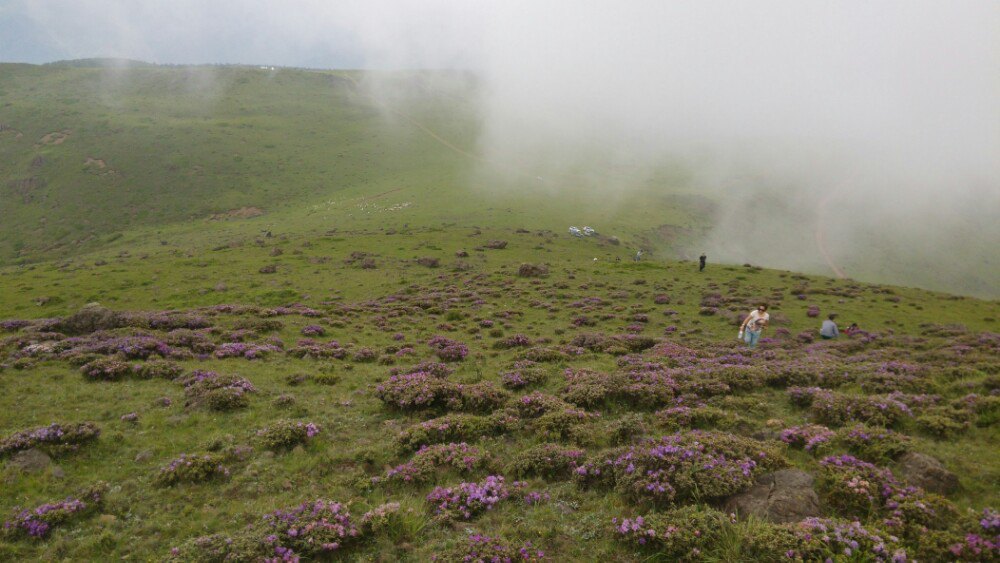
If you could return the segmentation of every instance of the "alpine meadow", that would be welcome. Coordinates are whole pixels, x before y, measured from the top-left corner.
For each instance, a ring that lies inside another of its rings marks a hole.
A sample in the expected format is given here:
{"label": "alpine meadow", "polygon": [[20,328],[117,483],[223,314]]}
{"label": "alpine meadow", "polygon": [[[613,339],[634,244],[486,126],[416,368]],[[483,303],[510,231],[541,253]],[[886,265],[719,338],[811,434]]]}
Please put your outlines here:
{"label": "alpine meadow", "polygon": [[[1000,561],[1000,312],[995,223],[968,223],[949,244],[914,262],[895,239],[876,235],[846,262],[834,251],[838,225],[814,220],[816,200],[781,209],[755,245],[804,253],[818,266],[796,272],[716,257],[709,244],[742,228],[721,191],[705,190],[689,159],[658,159],[654,167],[619,164],[596,175],[584,164],[545,172],[520,157],[501,158],[484,143],[485,118],[477,101],[491,92],[475,73],[458,70],[328,70],[262,65],[167,65],[120,59],[79,59],[46,64],[0,64],[0,561],[89,561],[986,561]],[[738,337],[747,314],[766,303],[770,321],[754,348]],[[837,337],[820,337],[821,323],[833,314]],[[939,260],[966,264],[968,271],[935,266]]]}

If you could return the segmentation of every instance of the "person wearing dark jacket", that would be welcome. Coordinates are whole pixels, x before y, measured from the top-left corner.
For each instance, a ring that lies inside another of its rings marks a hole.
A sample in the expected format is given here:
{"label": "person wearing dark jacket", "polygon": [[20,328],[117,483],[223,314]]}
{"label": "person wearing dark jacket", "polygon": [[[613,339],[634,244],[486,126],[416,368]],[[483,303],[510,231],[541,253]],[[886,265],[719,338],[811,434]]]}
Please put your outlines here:
{"label": "person wearing dark jacket", "polygon": [[699,271],[703,271],[704,270],[706,266],[707,256],[703,253],[699,258]]}

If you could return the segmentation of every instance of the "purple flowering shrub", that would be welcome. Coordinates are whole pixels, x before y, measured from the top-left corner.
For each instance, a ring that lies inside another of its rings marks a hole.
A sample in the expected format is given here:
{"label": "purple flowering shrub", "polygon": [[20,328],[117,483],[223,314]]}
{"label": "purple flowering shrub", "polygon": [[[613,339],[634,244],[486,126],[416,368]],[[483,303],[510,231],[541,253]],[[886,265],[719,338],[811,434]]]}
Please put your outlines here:
{"label": "purple flowering shrub", "polygon": [[373,482],[388,482],[417,483],[431,480],[439,470],[449,469],[462,473],[468,473],[487,467],[491,459],[479,448],[463,442],[423,446],[405,463],[389,469],[383,478],[373,478]]}
{"label": "purple flowering shrub", "polygon": [[433,349],[436,356],[443,362],[460,362],[464,360],[468,354],[468,347],[463,343],[438,335],[430,339],[427,344]]}
{"label": "purple flowering shrub", "polygon": [[701,405],[691,407],[680,405],[659,410],[654,415],[657,423],[669,430],[676,430],[696,428],[701,429],[717,428],[722,429],[731,429],[746,424],[746,419],[728,410],[724,410],[713,406]]}
{"label": "purple flowering shrub", "polygon": [[574,477],[579,485],[612,487],[631,497],[660,504],[725,497],[749,488],[757,474],[784,466],[786,462],[774,446],[763,442],[730,434],[695,430],[643,441],[638,445],[612,449],[587,460],[574,470]]}
{"label": "purple flowering shrub", "polygon": [[260,343],[233,342],[220,344],[215,350],[214,355],[217,358],[242,358],[250,360],[261,359],[266,357],[273,353],[282,351],[276,344]]}
{"label": "purple flowering shrub", "polygon": [[265,450],[286,450],[307,442],[321,431],[320,427],[312,422],[306,422],[286,420],[279,420],[255,432],[254,441]]}
{"label": "purple flowering shrub", "polygon": [[376,396],[389,406],[404,410],[414,410],[434,408],[447,408],[453,410],[476,411],[491,411],[504,404],[508,398],[508,394],[491,382],[484,382],[473,384],[458,384],[425,372],[391,375],[388,380],[377,385],[375,389]]}
{"label": "purple flowering shrub", "polygon": [[349,351],[340,345],[338,341],[320,342],[310,339],[303,339],[298,341],[296,346],[289,349],[286,354],[293,357],[317,359],[328,358],[343,359],[347,358]]}
{"label": "purple flowering shrub", "polygon": [[375,387],[375,395],[388,406],[404,410],[413,410],[445,406],[446,402],[457,394],[457,384],[426,372],[413,372],[391,375],[387,381],[379,384]]}
{"label": "purple flowering shrub", "polygon": [[80,370],[85,379],[92,381],[118,381],[127,377],[133,374],[133,366],[127,362],[117,358],[111,357],[100,357],[83,365]]}
{"label": "purple flowering shrub", "polygon": [[264,536],[264,542],[279,560],[288,560],[294,556],[318,557],[340,551],[360,541],[362,533],[353,521],[349,512],[341,503],[317,499],[286,510],[277,510],[270,514],[264,516],[260,534]]}
{"label": "purple flowering shrub", "polygon": [[365,533],[371,533],[375,534],[389,530],[398,523],[400,512],[400,504],[395,502],[390,502],[377,506],[363,514],[360,524],[361,530]]}
{"label": "purple flowering shrub", "polygon": [[0,538],[9,539],[30,538],[39,539],[47,537],[54,527],[64,524],[70,521],[95,512],[101,507],[109,487],[106,483],[99,482],[82,490],[74,497],[69,497],[61,501],[45,503],[33,509],[27,509],[15,508],[10,520],[5,521],[0,529]]}
{"label": "purple flowering shrub", "polygon": [[620,540],[654,549],[658,554],[671,560],[699,560],[703,550],[717,540],[729,522],[729,517],[717,510],[695,506],[686,506],[660,513],[656,512],[634,518],[612,519],[615,535]]}
{"label": "purple flowering shrub", "polygon": [[544,560],[545,556],[544,551],[537,549],[529,542],[519,545],[511,544],[501,538],[488,536],[480,534],[472,534],[467,538],[465,543],[447,552],[433,555],[433,561],[445,563],[472,562],[497,562],[510,563],[522,561],[528,562]]}
{"label": "purple flowering shrub", "polygon": [[141,379],[162,379],[173,380],[180,376],[183,372],[183,368],[179,365],[173,362],[156,359],[152,359],[145,362],[137,363],[132,366],[133,375]]}
{"label": "purple flowering shrub", "polygon": [[232,374],[221,374],[211,371],[196,370],[179,381],[184,385],[187,398],[186,404],[190,406],[199,406],[203,405],[212,410],[221,411],[226,411],[244,408],[250,404],[248,395],[257,391],[251,382],[245,378]]}
{"label": "purple flowering shrub", "polygon": [[849,455],[845,454],[836,456],[829,456],[820,461],[821,469],[818,485],[828,499],[829,504],[842,514],[848,515],[867,516],[878,510],[883,504],[883,499],[891,495],[900,485],[890,470],[882,468]]}
{"label": "purple flowering shrub", "polygon": [[867,528],[857,521],[850,522],[836,519],[808,518],[797,524],[789,525],[798,541],[796,548],[786,552],[786,557],[793,560],[815,561],[850,560],[900,563],[908,561],[907,554],[895,536]]}
{"label": "purple flowering shrub", "polygon": [[390,370],[389,375],[400,375],[416,373],[425,373],[440,378],[446,378],[455,371],[453,367],[441,362],[425,361],[409,367],[397,367]]}
{"label": "purple flowering shrub", "polygon": [[528,336],[521,334],[516,334],[493,343],[493,348],[499,350],[506,350],[516,348],[523,348],[532,346],[532,341]]}
{"label": "purple flowering shrub", "polygon": [[96,440],[100,433],[100,429],[94,422],[80,422],[82,423],[64,424],[53,423],[47,426],[39,427],[14,433],[0,441],[0,459],[19,451],[34,448],[42,448],[54,453],[76,450],[79,446]]}
{"label": "purple flowering shrub", "polygon": [[396,437],[395,442],[400,451],[415,451],[426,445],[448,442],[474,440],[480,437],[499,433],[509,426],[509,417],[501,416],[482,416],[466,414],[451,414],[418,423],[404,430]]}
{"label": "purple flowering shrub", "polygon": [[877,463],[885,463],[897,458],[909,450],[911,441],[908,436],[888,429],[867,426],[859,424],[849,428],[842,428],[837,434],[837,440],[848,448],[849,452],[865,460]]}
{"label": "purple flowering shrub", "polygon": [[436,487],[426,498],[434,514],[444,519],[467,520],[483,512],[490,510],[500,502],[508,498],[511,493],[510,488],[506,485],[504,477],[495,475],[489,475],[481,482],[465,482],[453,487]]}
{"label": "purple flowering shrub", "polygon": [[536,366],[536,363],[529,360],[520,360],[515,362],[512,368],[508,371],[501,373],[500,377],[502,385],[510,389],[519,389],[542,383],[547,379],[546,371]]}
{"label": "purple flowering shrub", "polygon": [[154,483],[160,486],[173,486],[180,483],[198,483],[221,477],[229,476],[229,470],[222,464],[223,460],[222,456],[212,453],[206,454],[183,454],[160,469],[154,479]]}
{"label": "purple flowering shrub", "polygon": [[816,421],[831,425],[839,426],[852,422],[859,422],[877,426],[890,426],[902,420],[913,416],[910,407],[897,396],[889,395],[864,396],[847,394],[814,387],[810,388],[790,387],[788,393],[793,402],[800,406],[808,406]]}
{"label": "purple flowering shrub", "polygon": [[363,531],[355,524],[346,508],[340,503],[320,499],[303,503],[295,507],[275,511],[265,515],[256,524],[252,524],[233,534],[213,534],[192,539],[179,546],[171,549],[166,561],[175,562],[198,561],[299,561],[301,557],[322,559],[336,553],[340,553],[363,540]]}
{"label": "purple flowering shrub", "polygon": [[301,329],[301,335],[308,337],[320,337],[325,335],[326,331],[322,326],[318,325],[307,325]]}
{"label": "purple flowering shrub", "polygon": [[505,472],[519,478],[528,477],[538,477],[546,479],[562,479],[570,476],[571,472],[583,458],[585,451],[578,449],[568,448],[556,443],[545,443],[527,449],[516,454],[506,466]]}
{"label": "purple flowering shrub", "polygon": [[828,428],[820,425],[807,424],[800,426],[792,427],[782,430],[780,436],[781,440],[793,447],[804,449],[805,451],[817,453],[825,449],[837,434]]}

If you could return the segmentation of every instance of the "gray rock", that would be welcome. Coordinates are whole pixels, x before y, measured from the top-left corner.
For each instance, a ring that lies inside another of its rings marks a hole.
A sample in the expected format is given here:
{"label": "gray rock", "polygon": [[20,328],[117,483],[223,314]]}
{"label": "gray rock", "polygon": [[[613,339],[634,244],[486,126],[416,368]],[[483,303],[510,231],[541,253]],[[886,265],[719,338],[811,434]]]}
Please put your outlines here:
{"label": "gray rock", "polygon": [[27,450],[21,451],[14,455],[9,462],[9,467],[18,471],[26,473],[39,473],[45,471],[52,463],[51,459],[47,454],[37,449],[33,448]]}
{"label": "gray rock", "polygon": [[144,450],[139,452],[133,460],[137,463],[141,463],[150,460],[153,456],[153,452],[150,450]]}
{"label": "gray rock", "polygon": [[741,517],[753,516],[777,523],[785,523],[798,522],[805,518],[820,516],[819,498],[813,487],[813,477],[808,473],[793,469],[787,469],[760,476],[749,491],[732,496],[724,504],[726,512],[734,512]]}
{"label": "gray rock", "polygon": [[959,481],[957,476],[948,470],[935,458],[925,454],[910,452],[900,458],[897,474],[911,485],[920,487],[929,492],[940,494],[949,494],[959,489]]}

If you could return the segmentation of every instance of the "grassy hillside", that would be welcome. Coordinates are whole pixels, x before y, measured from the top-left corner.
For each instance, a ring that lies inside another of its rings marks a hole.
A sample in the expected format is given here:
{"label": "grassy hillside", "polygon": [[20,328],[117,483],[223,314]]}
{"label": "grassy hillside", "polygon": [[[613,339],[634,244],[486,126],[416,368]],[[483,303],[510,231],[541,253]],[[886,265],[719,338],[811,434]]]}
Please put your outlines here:
{"label": "grassy hillside", "polygon": [[[712,201],[684,191],[680,172],[666,171],[622,200],[546,195],[554,179],[522,178],[533,190],[500,190],[463,147],[473,146],[476,124],[460,94],[472,85],[461,76],[427,82],[422,75],[399,77],[398,98],[372,97],[354,74],[251,69],[40,67],[0,65],[0,136],[0,432],[0,560],[361,560],[475,560],[486,552],[521,559],[641,561],[880,560],[896,555],[927,562],[998,558],[996,508],[1000,503],[999,302],[766,269],[668,260],[701,237],[712,221]],[[785,524],[729,515],[735,497],[783,467],[812,476],[813,519]],[[741,316],[762,300],[770,304],[773,323],[757,350],[735,339]],[[819,321],[832,311],[863,330],[830,342],[817,339]],[[914,453],[934,457],[948,474],[914,470]],[[564,233],[568,224],[596,226],[601,235],[576,239]],[[662,249],[636,264],[631,258],[637,245]]]}
{"label": "grassy hillside", "polygon": [[[753,477],[786,463],[815,475],[824,516],[848,519],[861,513],[838,503],[837,473],[820,462],[829,456],[851,452],[898,472],[899,450],[857,449],[843,440],[858,421],[900,432],[906,450],[933,455],[959,477],[960,488],[948,495],[943,519],[931,520],[939,546],[917,540],[915,514],[897,548],[926,560],[962,539],[986,506],[996,506],[1000,463],[996,429],[997,303],[753,268],[711,266],[701,274],[693,263],[632,263],[619,245],[537,231],[439,226],[397,231],[359,228],[315,235],[257,235],[256,218],[205,236],[202,246],[137,245],[131,253],[111,249],[93,259],[4,270],[0,309],[25,322],[4,322],[0,391],[0,438],[17,444],[16,434],[52,424],[94,423],[101,434],[73,451],[43,443],[34,447],[52,458],[37,472],[24,472],[10,450],[4,456],[5,487],[0,510],[11,523],[16,506],[31,508],[72,495],[89,506],[53,523],[44,539],[26,539],[16,526],[0,543],[3,558],[165,558],[215,560],[225,551],[255,557],[273,554],[262,515],[322,498],[344,503],[360,535],[336,539],[350,560],[423,559],[464,555],[477,532],[519,548],[526,542],[555,560],[603,558],[630,561],[672,551],[658,543],[641,546],[617,531],[612,518],[671,518],[670,506],[699,506],[704,518],[741,484],[698,493],[673,476],[674,503],[583,480],[525,456],[529,447],[546,444],[583,453],[571,463],[595,462],[619,448],[663,436],[706,440],[718,455],[737,456],[733,439],[776,456],[751,473]],[[777,552],[756,542],[781,541],[808,560],[824,552],[787,529],[754,521],[724,525],[697,546],[708,560],[770,560]],[[502,475],[506,499],[483,515],[444,517],[425,498],[441,487],[481,481],[488,475]],[[448,375],[416,394],[380,390],[392,371],[439,359],[448,358]],[[766,343],[752,353],[735,340],[735,319],[759,300],[769,300],[775,320]],[[248,379],[254,390],[241,399],[205,398],[189,378],[205,371]],[[856,321],[868,332],[832,343],[812,343],[818,323],[808,308],[839,312],[842,326]],[[810,422],[839,432],[829,444],[808,453],[780,441],[780,432]],[[469,429],[439,437],[415,438],[420,423],[460,414]],[[471,467],[413,455],[417,444],[454,443]],[[74,312],[94,300],[128,314],[96,327]],[[204,473],[176,475],[166,468],[183,454],[210,457]],[[846,401],[870,398],[906,409],[845,414]],[[380,528],[361,525],[361,514],[385,503],[401,503]],[[795,388],[830,388],[832,407],[807,406]],[[890,511],[879,504],[862,516],[871,533],[879,533]],[[464,359],[428,345],[437,334],[466,347]],[[283,531],[277,545],[311,557],[319,553]],[[530,392],[541,392],[548,417],[518,406]],[[549,273],[541,278],[517,276],[521,263],[546,263]],[[110,485],[99,504],[79,491],[100,482]],[[312,438],[280,425],[297,422],[320,427]],[[675,419],[677,404],[695,409],[693,419]],[[452,385],[467,398],[438,402]],[[412,483],[391,478],[400,464]],[[535,382],[516,388],[513,372]],[[693,427],[715,434],[689,435]]]}
{"label": "grassy hillside", "polygon": [[[349,74],[244,68],[85,68],[2,65],[4,106],[0,109],[0,176],[3,192],[0,261],[9,262],[71,256],[103,247],[133,231],[194,221],[199,232],[205,218],[266,214],[276,229],[295,230],[312,213],[336,223],[363,224],[372,209],[349,209],[347,213],[328,213],[336,206],[360,195],[417,206],[400,221],[425,225],[435,221],[508,223],[510,214],[523,214],[528,223],[565,227],[570,220],[611,219],[600,199],[568,203],[555,198],[498,199],[496,207],[483,206],[486,187],[477,186],[471,171],[474,160],[449,148],[372,98]],[[468,93],[469,84],[457,83],[455,92],[428,90],[418,78],[402,80],[403,99],[391,99],[392,104],[431,124],[435,132],[456,146],[473,147],[475,120],[455,97]],[[630,217],[616,224],[647,227],[672,219],[662,202],[654,207],[661,216]]]}

